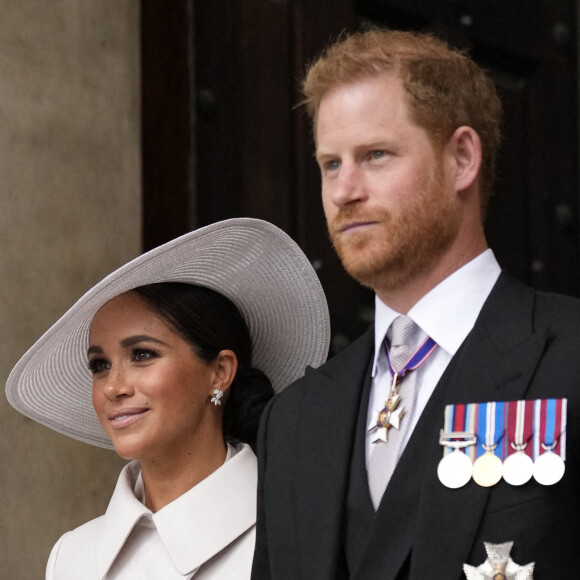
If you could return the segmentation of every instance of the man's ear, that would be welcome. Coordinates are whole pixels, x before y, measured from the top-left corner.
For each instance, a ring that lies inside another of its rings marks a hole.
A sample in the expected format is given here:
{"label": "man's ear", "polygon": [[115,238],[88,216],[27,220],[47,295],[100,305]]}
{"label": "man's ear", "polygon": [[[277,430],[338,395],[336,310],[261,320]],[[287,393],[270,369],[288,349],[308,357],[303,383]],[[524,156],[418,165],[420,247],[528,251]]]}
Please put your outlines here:
{"label": "man's ear", "polygon": [[456,191],[462,191],[468,189],[478,178],[481,166],[482,155],[481,152],[481,142],[479,136],[475,130],[468,126],[462,126],[456,129],[448,143],[447,147],[449,152],[453,157],[455,164],[455,187]]}

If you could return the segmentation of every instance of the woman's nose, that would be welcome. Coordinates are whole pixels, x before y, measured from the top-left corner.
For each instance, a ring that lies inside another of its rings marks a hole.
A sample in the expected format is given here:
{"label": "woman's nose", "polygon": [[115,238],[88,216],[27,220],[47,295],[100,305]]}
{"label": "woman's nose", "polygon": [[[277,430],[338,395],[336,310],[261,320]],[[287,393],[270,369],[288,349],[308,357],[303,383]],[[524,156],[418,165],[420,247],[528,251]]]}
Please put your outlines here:
{"label": "woman's nose", "polygon": [[115,370],[111,370],[104,387],[104,394],[110,401],[123,396],[129,396],[133,394],[133,389],[124,373]]}

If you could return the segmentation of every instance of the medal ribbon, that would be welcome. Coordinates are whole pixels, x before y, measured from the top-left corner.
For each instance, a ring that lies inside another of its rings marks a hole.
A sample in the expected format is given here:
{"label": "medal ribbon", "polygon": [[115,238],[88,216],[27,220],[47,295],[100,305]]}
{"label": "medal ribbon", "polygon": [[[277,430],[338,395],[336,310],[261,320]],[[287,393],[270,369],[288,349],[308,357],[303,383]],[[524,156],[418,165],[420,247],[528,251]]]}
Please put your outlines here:
{"label": "medal ribbon", "polygon": [[502,453],[502,448],[498,445],[504,433],[504,402],[489,402],[487,403],[479,403],[477,413],[477,458],[486,452],[484,445],[488,448],[496,446],[492,452],[503,460]]}
{"label": "medal ribbon", "polygon": [[[567,399],[546,399],[449,405],[445,407],[443,431],[448,432],[466,432],[477,433],[477,447],[471,446],[464,450],[474,460],[485,453],[484,445],[488,447],[498,444],[494,452],[501,460],[516,452],[511,445],[512,441],[516,446],[527,443],[524,452],[534,460],[545,452],[541,442],[548,448],[554,445],[552,451],[566,460]],[[451,448],[445,447],[444,456],[452,452]],[[506,436],[500,448],[499,444],[505,431]]]}
{"label": "medal ribbon", "polygon": [[549,448],[555,445],[551,450],[565,460],[565,450],[566,444],[565,433],[566,431],[567,399],[544,399],[534,401],[534,422],[536,427],[534,441],[534,445],[535,459],[547,451],[542,447],[542,443]]}
{"label": "medal ribbon", "polygon": [[[446,405],[444,417],[444,431],[448,433],[453,432],[462,432],[476,434],[477,410],[478,404],[471,404],[466,404]],[[475,446],[471,445],[462,450],[473,460],[475,459]],[[444,456],[452,452],[452,447],[444,446]]]}
{"label": "medal ribbon", "polygon": [[389,350],[385,340],[384,344],[385,352],[389,367],[393,380],[389,394],[384,407],[378,417],[377,423],[369,428],[372,430],[385,427],[381,420],[381,414],[391,412],[398,404],[398,400],[393,407],[392,397],[399,396],[396,387],[400,382],[407,372],[415,370],[424,363],[437,347],[436,341],[428,337],[410,357],[399,372],[392,365],[389,354]]}
{"label": "medal ribbon", "polygon": [[533,459],[533,446],[529,444],[534,428],[534,400],[519,400],[506,403],[507,409],[507,439],[504,451],[504,456],[506,457],[516,452],[511,443],[519,447],[520,446],[526,445],[523,451]]}
{"label": "medal ribbon", "polygon": [[436,342],[432,338],[428,337],[408,360],[400,371],[397,371],[393,366],[390,359],[386,342],[384,346],[390,372],[393,377],[397,376],[397,382],[399,382],[405,375],[408,371],[415,370],[422,365],[438,346]]}

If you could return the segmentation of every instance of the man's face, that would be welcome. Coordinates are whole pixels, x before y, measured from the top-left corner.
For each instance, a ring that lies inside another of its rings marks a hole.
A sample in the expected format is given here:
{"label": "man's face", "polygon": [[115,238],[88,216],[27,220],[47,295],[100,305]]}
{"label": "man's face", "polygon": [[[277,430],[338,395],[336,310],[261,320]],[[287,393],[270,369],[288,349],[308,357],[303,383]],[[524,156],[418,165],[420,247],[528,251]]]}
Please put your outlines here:
{"label": "man's face", "polygon": [[402,85],[397,75],[387,74],[335,88],[321,100],[317,122],[317,160],[321,170],[323,204],[332,241],[347,271],[360,282],[376,290],[398,288],[433,268],[458,233],[460,218],[454,189],[446,182],[443,152],[435,150],[425,130],[411,120]]}

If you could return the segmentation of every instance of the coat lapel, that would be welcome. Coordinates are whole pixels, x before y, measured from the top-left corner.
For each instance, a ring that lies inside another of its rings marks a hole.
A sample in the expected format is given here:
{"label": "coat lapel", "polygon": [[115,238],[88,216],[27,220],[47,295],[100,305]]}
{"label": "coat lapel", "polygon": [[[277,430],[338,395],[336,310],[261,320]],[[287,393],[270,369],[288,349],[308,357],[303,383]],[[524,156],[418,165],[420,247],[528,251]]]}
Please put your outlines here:
{"label": "coat lapel", "polygon": [[342,558],[342,526],[349,474],[362,387],[369,368],[373,348],[374,336],[372,328],[344,352],[327,363],[322,370],[313,371],[317,375],[309,377],[314,386],[305,391],[300,413],[300,424],[297,449],[300,455],[295,478],[297,510],[296,517],[297,540],[301,562],[308,563],[308,570],[303,570],[303,577],[314,578],[318,580],[336,580],[346,576]]}

